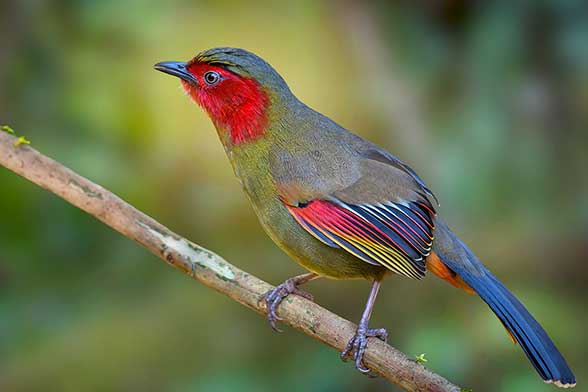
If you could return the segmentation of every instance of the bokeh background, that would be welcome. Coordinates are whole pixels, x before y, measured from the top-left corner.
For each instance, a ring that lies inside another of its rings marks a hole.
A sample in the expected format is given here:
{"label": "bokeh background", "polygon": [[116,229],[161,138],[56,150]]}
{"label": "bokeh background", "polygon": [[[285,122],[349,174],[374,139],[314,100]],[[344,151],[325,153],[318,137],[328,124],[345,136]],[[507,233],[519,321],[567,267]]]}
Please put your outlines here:
{"label": "bokeh background", "polygon": [[[177,81],[152,69],[155,61],[188,59],[201,50],[216,46],[241,46],[262,55],[280,71],[300,99],[347,127],[387,148],[414,167],[442,201],[441,213],[496,274],[523,300],[564,352],[581,383],[587,383],[588,179],[588,8],[583,0],[501,1],[304,1],[290,2],[188,1],[4,1],[0,2],[0,123],[9,124],[32,141],[35,147],[109,189],[174,230],[215,251],[242,268],[274,284],[302,271],[264,235],[233,174],[209,119],[182,94]],[[370,380],[339,360],[336,352],[288,328],[283,334],[273,333],[263,318],[178,273],[136,245],[56,197],[0,168],[0,391],[366,391],[397,390],[381,380]],[[499,322],[477,297],[468,296],[431,276],[421,282],[398,278],[385,282],[371,325],[388,327],[392,344],[410,355],[426,353],[429,368],[474,391],[552,391],[541,382],[519,348],[513,347]],[[354,321],[359,318],[370,288],[366,282],[315,281],[308,285],[320,304]]]}

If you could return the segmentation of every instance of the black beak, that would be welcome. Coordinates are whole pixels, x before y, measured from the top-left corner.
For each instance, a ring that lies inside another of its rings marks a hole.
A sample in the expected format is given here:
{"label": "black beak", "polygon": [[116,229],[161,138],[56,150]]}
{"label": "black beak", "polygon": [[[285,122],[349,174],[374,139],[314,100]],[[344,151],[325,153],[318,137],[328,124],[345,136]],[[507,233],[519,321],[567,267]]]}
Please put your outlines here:
{"label": "black beak", "polygon": [[190,83],[198,84],[197,80],[186,68],[186,62],[177,62],[171,61],[169,62],[161,62],[154,65],[154,68],[159,71],[178,77],[183,80]]}

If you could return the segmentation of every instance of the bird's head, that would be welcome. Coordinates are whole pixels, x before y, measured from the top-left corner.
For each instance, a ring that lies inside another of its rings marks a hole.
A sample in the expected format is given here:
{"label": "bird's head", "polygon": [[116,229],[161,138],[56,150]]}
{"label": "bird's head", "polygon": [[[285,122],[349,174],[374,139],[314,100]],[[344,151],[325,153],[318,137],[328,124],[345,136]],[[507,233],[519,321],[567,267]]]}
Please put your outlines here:
{"label": "bird's head", "polygon": [[213,48],[200,53],[187,62],[161,62],[155,65],[155,69],[179,77],[185,90],[208,114],[220,133],[227,136],[227,141],[235,145],[255,140],[262,136],[267,126],[269,107],[277,103],[286,101],[293,97],[284,80],[268,63],[256,55],[243,49],[231,48]]}

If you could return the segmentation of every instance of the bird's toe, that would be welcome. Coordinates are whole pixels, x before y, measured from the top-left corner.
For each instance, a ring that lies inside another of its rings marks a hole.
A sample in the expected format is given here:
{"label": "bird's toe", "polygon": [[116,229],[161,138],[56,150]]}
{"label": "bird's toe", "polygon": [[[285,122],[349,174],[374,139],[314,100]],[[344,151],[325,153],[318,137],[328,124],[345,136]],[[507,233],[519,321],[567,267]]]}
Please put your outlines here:
{"label": "bird's toe", "polygon": [[303,297],[312,301],[314,297],[309,293],[299,289],[293,280],[290,279],[270,290],[259,299],[265,303],[267,311],[267,318],[273,330],[277,332],[282,332],[277,326],[277,321],[281,320],[277,314],[277,309],[280,304],[288,295],[293,294]]}
{"label": "bird's toe", "polygon": [[367,348],[368,337],[376,337],[382,341],[386,342],[388,338],[388,332],[383,328],[371,329],[359,327],[355,335],[348,343],[340,356],[343,361],[347,361],[351,356],[352,352],[355,360],[355,366],[360,372],[371,377],[377,377],[365,364],[363,360],[366,348]]}

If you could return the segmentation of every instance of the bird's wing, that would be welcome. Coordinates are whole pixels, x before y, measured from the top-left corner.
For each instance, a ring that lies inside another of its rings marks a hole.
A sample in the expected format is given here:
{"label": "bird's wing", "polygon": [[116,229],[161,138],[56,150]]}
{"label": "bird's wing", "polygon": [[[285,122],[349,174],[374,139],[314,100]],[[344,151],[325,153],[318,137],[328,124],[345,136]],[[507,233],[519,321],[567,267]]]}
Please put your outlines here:
{"label": "bird's wing", "polygon": [[308,198],[310,192],[307,186],[302,193],[306,199],[293,201],[292,192],[288,192],[288,198],[281,198],[288,210],[297,222],[313,236],[328,246],[344,249],[367,263],[383,266],[396,273],[417,279],[423,278],[426,269],[425,260],[430,253],[433,240],[435,210],[429,197],[432,195],[412,171],[408,172],[405,168],[364,154],[358,164],[359,174],[352,183],[326,193],[324,188],[317,192],[317,198]]}
{"label": "bird's wing", "polygon": [[428,199],[429,203],[434,204],[438,206],[439,204],[438,200],[431,190],[427,186],[421,178],[417,175],[415,171],[402,161],[388,152],[374,145],[370,145],[366,151],[362,154],[369,160],[381,162],[394,167],[402,171],[413,180],[421,195],[422,196]]}

